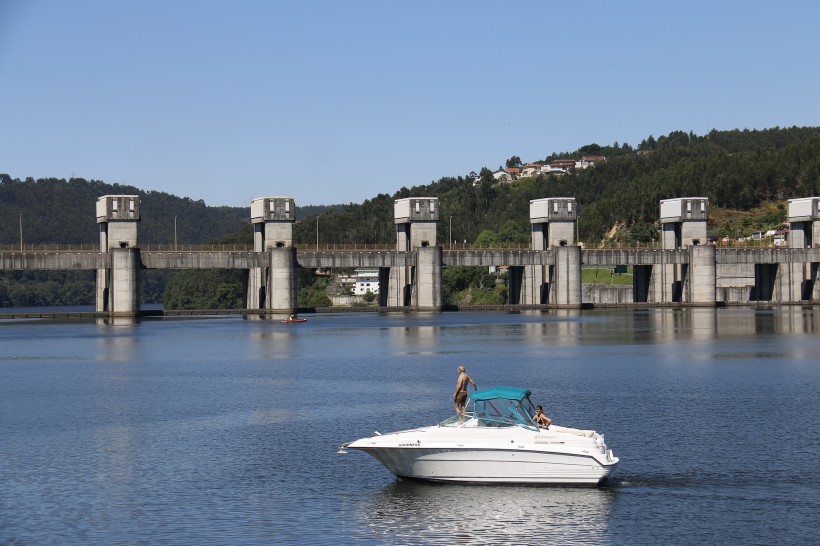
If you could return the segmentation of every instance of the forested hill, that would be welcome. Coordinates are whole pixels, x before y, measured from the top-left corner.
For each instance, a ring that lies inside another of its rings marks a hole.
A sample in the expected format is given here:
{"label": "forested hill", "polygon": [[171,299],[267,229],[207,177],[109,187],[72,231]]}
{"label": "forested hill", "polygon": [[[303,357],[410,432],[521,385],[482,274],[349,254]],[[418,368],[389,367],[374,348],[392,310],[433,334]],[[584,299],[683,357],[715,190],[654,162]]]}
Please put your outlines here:
{"label": "forested hill", "polygon": [[[571,157],[579,160],[584,155],[604,155],[607,161],[563,176],[550,175],[519,179],[509,184],[493,183],[490,169],[483,169],[481,177],[475,181],[466,177],[446,177],[427,185],[401,189],[393,195],[382,194],[359,205],[350,205],[340,211],[320,216],[319,243],[392,243],[395,239],[393,220],[393,199],[415,196],[438,196],[440,203],[439,243],[446,243],[451,229],[453,240],[473,242],[483,230],[500,231],[507,224],[505,231],[526,237],[529,232],[529,200],[547,197],[575,197],[578,203],[580,236],[583,241],[598,241],[615,225],[655,224],[658,220],[660,200],[679,197],[708,197],[713,210],[724,209],[749,210],[772,201],[820,195],[820,128],[791,127],[762,130],[712,131],[703,137],[684,132],[674,132],[656,139],[650,136],[634,149],[628,144],[607,146],[588,145],[576,151],[549,155],[543,161]],[[309,220],[296,225],[296,242],[316,242],[316,222]]]}
{"label": "forested hill", "polygon": [[[0,175],[0,245],[19,244],[21,219],[23,224],[24,244],[95,244],[99,242],[98,227],[96,223],[96,200],[103,195],[140,195],[141,206],[140,242],[146,244],[172,244],[174,240],[175,220],[177,241],[183,244],[207,243],[223,239],[226,235],[239,232],[250,222],[250,207],[211,207],[202,202],[161,192],[141,190],[135,187],[79,178],[66,179],[13,179],[7,174]],[[297,218],[333,210],[334,206],[310,206],[296,209]]]}
{"label": "forested hill", "polygon": [[144,191],[134,187],[78,178],[68,180],[52,178],[21,181],[0,173],[0,244],[19,243],[19,216],[22,212],[24,243],[29,244],[53,243],[62,244],[98,243],[99,237],[96,221],[96,200],[103,195],[140,195],[141,206],[140,242],[146,244],[173,243],[175,216],[178,242],[199,243],[212,241],[226,233],[239,230],[249,219],[249,208],[227,207],[207,207],[204,202],[178,197],[162,192]]}

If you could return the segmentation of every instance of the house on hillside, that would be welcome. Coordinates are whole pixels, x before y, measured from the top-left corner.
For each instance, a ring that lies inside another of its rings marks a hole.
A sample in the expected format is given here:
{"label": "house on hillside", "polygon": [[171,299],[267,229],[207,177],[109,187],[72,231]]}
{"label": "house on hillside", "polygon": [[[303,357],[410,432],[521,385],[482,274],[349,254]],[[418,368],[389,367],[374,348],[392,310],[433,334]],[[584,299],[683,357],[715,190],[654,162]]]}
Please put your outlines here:
{"label": "house on hillside", "polygon": [[598,162],[606,162],[606,156],[583,156],[581,160],[575,163],[576,168],[583,169],[587,168]]}
{"label": "house on hillside", "polygon": [[562,169],[574,168],[576,163],[574,159],[557,159],[549,162],[549,166],[555,168],[564,168]]}
{"label": "house on hillside", "polygon": [[576,163],[574,159],[560,159],[549,162],[548,167],[548,172],[551,174],[564,174],[570,169],[575,167]]}
{"label": "house on hillside", "polygon": [[523,166],[521,170],[521,174],[526,177],[535,176],[541,173],[541,165],[536,163],[530,163]]}
{"label": "house on hillside", "polygon": [[512,176],[505,170],[501,168],[493,172],[493,178],[498,182],[512,182]]}

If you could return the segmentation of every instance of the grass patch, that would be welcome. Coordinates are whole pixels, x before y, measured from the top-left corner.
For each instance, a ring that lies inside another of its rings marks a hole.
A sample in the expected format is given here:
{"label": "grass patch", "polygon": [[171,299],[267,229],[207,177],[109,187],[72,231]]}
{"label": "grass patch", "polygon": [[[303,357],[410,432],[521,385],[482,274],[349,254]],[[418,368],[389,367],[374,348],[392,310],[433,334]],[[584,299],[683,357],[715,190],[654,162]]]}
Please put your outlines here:
{"label": "grass patch", "polygon": [[614,273],[614,268],[604,267],[588,267],[584,266],[582,269],[582,283],[595,283],[608,284],[629,285],[633,285],[633,266],[627,266],[627,273]]}

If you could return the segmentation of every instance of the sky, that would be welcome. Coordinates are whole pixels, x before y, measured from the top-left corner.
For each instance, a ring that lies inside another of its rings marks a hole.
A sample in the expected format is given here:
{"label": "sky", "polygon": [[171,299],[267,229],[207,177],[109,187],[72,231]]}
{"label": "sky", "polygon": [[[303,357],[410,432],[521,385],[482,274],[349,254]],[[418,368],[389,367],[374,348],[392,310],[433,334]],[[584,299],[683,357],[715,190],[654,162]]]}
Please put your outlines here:
{"label": "sky", "polygon": [[202,200],[210,206],[246,206],[257,196],[291,196],[300,205],[352,203],[487,167],[495,170],[515,154],[527,163],[594,143],[639,145],[642,140],[680,130],[702,135],[713,129],[724,130],[820,125],[820,31],[820,2],[814,1],[552,1],[414,1],[15,0],[0,0],[0,172],[15,178],[80,177]]}

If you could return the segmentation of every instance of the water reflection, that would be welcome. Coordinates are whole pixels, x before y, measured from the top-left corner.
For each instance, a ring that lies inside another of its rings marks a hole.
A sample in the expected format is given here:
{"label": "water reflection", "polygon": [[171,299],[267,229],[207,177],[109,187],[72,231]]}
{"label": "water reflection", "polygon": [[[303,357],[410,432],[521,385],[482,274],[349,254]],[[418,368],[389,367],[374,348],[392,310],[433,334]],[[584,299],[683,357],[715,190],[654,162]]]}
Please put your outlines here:
{"label": "water reflection", "polygon": [[108,323],[100,328],[100,335],[94,339],[98,349],[94,354],[97,360],[108,362],[129,362],[140,357],[134,353],[139,350],[137,339],[134,335],[132,325],[127,326],[121,331],[115,330],[109,331],[111,323]]}
{"label": "water reflection", "polygon": [[258,359],[278,359],[287,358],[294,352],[294,343],[301,330],[294,330],[294,326],[299,329],[303,328],[302,325],[284,325],[274,324],[269,328],[265,325],[250,332],[248,336],[250,343],[251,354],[255,354]]}
{"label": "water reflection", "polygon": [[392,544],[480,544],[493,543],[516,544],[569,543],[600,543],[606,541],[608,534],[608,520],[615,492],[607,489],[595,489],[459,485],[439,484],[398,480],[365,498],[354,510],[356,518],[361,520],[356,528],[366,530],[369,534],[356,538],[367,539]]}
{"label": "water reflection", "polygon": [[389,335],[392,343],[395,347],[395,351],[400,354],[433,354],[438,351],[439,342],[438,337],[442,329],[437,326],[413,326],[411,327],[394,327],[389,329]]}
{"label": "water reflection", "polygon": [[746,335],[750,333],[763,334],[817,333],[817,329],[819,308],[774,308],[772,309],[759,309],[752,313],[747,310],[741,309],[722,310],[712,311],[718,317],[714,325],[715,337]]}

